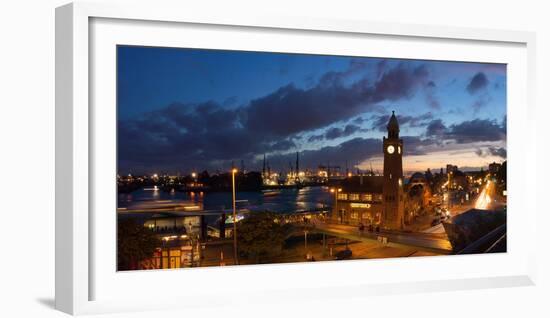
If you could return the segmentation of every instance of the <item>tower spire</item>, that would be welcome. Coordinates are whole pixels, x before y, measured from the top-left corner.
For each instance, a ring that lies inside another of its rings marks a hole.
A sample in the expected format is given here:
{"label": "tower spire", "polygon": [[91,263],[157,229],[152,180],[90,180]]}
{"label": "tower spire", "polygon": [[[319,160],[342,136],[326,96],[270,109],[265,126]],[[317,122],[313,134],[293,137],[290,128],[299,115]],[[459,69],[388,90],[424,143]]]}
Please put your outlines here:
{"label": "tower spire", "polygon": [[399,138],[399,130],[400,132],[398,121],[394,111],[392,109],[392,114],[389,120],[387,127],[388,134],[388,138]]}

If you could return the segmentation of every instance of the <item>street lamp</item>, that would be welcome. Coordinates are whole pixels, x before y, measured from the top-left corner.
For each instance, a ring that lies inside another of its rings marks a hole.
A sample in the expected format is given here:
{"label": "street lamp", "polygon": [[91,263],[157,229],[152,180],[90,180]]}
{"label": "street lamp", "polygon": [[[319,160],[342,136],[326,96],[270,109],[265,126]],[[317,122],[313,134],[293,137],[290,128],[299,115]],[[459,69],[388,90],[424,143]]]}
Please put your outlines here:
{"label": "street lamp", "polygon": [[233,168],[231,172],[232,172],[232,195],[233,217],[233,224],[234,254],[234,260],[236,265],[239,265],[238,257],[237,244],[237,227],[236,222],[237,224],[236,207],[236,199],[235,178],[235,174],[237,173],[237,169]]}
{"label": "street lamp", "polygon": [[[335,194],[335,204],[334,209],[336,213],[339,213],[338,209],[338,193],[342,192],[342,188],[332,188],[331,187],[330,192]],[[341,222],[343,222],[343,217],[341,217]],[[339,214],[337,215],[340,216]]]}
{"label": "street lamp", "polygon": [[307,243],[307,238],[308,230],[306,229],[304,229],[304,244],[306,255],[308,254],[307,245],[308,241]]}

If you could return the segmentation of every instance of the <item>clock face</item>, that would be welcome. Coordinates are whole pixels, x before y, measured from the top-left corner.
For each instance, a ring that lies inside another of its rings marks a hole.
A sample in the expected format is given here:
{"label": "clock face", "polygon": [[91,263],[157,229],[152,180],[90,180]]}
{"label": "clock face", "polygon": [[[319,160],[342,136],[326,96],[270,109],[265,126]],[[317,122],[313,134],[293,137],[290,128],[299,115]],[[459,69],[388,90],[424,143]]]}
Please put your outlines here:
{"label": "clock face", "polygon": [[389,145],[387,148],[387,152],[390,154],[393,154],[395,150],[394,146],[393,145]]}
{"label": "clock face", "polygon": [[398,146],[398,153],[401,154],[401,148],[402,147]]}

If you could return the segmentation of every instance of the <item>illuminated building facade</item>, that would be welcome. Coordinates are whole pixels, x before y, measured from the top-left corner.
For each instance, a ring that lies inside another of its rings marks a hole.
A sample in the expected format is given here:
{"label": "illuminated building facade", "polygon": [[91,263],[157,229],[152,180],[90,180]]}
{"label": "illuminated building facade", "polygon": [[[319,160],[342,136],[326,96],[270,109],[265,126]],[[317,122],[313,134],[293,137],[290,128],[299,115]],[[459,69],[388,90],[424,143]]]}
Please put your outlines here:
{"label": "illuminated building facade", "polygon": [[335,191],[334,195],[336,200],[335,209],[333,216],[333,220],[339,223],[352,224],[376,225],[381,225],[382,221],[384,207],[383,202],[383,186],[384,180],[383,176],[363,175],[354,176],[344,179],[339,187],[340,191]]}
{"label": "illuminated building facade", "polygon": [[405,200],[403,188],[403,169],[402,165],[403,145],[403,140],[399,138],[399,127],[396,116],[393,112],[387,126],[388,136],[383,138],[384,166],[384,176],[362,175],[345,178],[334,191],[335,201],[332,217],[334,221],[349,224],[379,225],[384,228],[395,229],[402,229],[404,225],[404,212]]}

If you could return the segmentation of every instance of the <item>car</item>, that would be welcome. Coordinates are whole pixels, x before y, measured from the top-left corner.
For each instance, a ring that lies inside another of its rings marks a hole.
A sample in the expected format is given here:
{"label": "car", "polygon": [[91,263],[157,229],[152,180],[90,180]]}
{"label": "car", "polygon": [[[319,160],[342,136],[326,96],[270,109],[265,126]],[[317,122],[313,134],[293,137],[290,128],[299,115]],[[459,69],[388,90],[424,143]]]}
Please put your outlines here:
{"label": "car", "polygon": [[352,252],[350,249],[347,249],[340,251],[336,253],[335,258],[337,260],[343,260],[351,258],[352,254]]}

